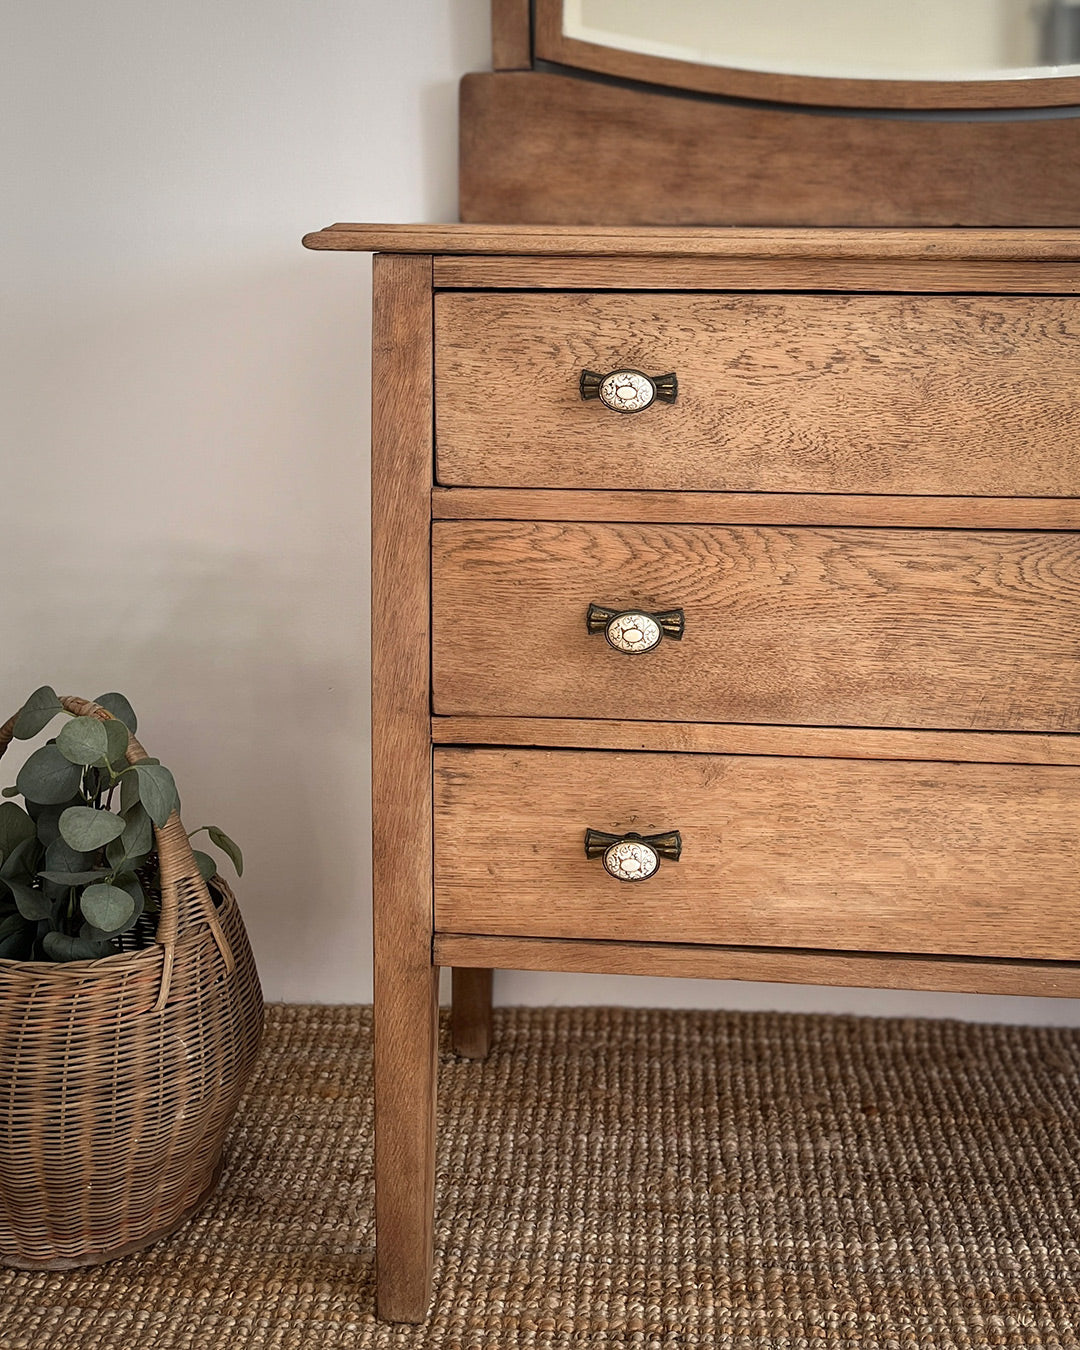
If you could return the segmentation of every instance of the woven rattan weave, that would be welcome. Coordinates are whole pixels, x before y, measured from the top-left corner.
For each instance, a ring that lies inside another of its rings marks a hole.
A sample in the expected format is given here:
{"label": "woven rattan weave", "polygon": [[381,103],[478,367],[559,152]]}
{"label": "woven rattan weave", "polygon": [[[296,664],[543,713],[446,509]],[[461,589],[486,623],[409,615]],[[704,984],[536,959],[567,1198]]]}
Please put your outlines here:
{"label": "woven rattan weave", "polygon": [[[19,1266],[65,1267],[100,1261],[147,1244],[178,1225],[207,1199],[214,1187],[225,1133],[255,1061],[262,1025],[262,1000],[256,970],[235,899],[225,883],[215,877],[216,902],[200,875],[177,812],[155,834],[162,879],[161,911],[154,944],[100,960],[66,963],[0,961],[0,1263]],[[82,699],[64,698],[67,711],[107,718],[109,713]],[[147,756],[133,736],[126,757],[133,764]],[[0,755],[11,740],[13,721],[0,728]]]}
{"label": "woven rattan weave", "polygon": [[222,1187],[198,1217],[153,1250],[104,1267],[61,1274],[0,1273],[0,1344],[7,1350],[634,1350],[1078,1350],[1080,1339],[1080,1030],[812,1016],[597,1009],[496,1009],[494,1049],[484,1063],[461,1060],[441,1046],[434,1302],[425,1326],[392,1326],[374,1320],[370,1010],[270,1005],[265,1050],[230,1141]]}

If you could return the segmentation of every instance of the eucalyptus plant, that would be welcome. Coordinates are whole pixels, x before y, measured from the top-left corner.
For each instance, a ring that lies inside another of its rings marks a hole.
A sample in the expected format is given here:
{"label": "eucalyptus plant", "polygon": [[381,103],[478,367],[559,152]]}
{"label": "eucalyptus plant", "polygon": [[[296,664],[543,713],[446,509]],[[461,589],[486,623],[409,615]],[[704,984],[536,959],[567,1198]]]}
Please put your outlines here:
{"label": "eucalyptus plant", "polygon": [[[15,719],[14,738],[28,740],[40,734],[58,715],[70,717],[53,739],[27,757],[13,785],[3,790],[3,798],[23,797],[25,808],[10,800],[0,804],[0,958],[60,962],[105,957],[125,948],[123,937],[160,909],[161,888],[153,834],[180,805],[173,774],[155,758],[130,766],[125,759],[129,734],[137,731],[137,719],[128,699],[116,692],[94,699],[114,720],[66,713],[53,689],[46,686],[31,694]],[[229,857],[239,876],[243,870],[242,851],[218,826],[202,826],[190,836],[206,831],[211,842]],[[218,869],[214,857],[193,849],[200,872],[208,882]]]}

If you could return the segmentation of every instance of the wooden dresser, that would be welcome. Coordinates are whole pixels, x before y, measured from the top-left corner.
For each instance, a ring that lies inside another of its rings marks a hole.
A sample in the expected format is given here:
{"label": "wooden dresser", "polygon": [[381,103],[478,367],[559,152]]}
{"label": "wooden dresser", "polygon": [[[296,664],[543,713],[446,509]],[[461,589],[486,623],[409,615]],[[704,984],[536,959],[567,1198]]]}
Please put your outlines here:
{"label": "wooden dresser", "polygon": [[437,967],[455,967],[455,1035],[465,1053],[484,1054],[490,1029],[490,968],[665,974],[981,992],[1080,995],[1080,230],[782,230],[339,225],[307,237],[310,248],[375,251],[373,473],[374,831],[378,1278],[381,1316],[421,1319],[429,1299],[434,1176]]}

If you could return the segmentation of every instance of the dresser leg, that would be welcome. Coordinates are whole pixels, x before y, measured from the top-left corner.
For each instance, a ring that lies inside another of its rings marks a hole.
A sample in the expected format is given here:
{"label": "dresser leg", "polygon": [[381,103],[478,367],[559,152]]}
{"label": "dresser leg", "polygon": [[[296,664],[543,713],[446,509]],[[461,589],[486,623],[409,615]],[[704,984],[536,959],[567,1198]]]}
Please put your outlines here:
{"label": "dresser leg", "polygon": [[438,1008],[438,968],[428,967],[380,971],[377,963],[374,1016],[376,1284],[377,1315],[385,1321],[419,1323],[426,1318],[431,1296],[433,1247]]}
{"label": "dresser leg", "polygon": [[489,1052],[492,1036],[492,997],[493,973],[491,969],[455,967],[452,972],[452,1044],[457,1054],[470,1059],[484,1059]]}

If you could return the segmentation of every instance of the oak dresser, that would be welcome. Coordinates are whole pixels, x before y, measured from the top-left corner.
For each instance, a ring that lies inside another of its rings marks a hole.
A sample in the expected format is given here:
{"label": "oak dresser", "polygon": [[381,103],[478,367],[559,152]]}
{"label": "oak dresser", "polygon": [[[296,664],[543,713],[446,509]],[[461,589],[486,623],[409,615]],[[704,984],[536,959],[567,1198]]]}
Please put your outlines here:
{"label": "oak dresser", "polygon": [[378,1281],[382,1317],[422,1319],[429,1299],[434,1178],[437,970],[455,967],[455,1039],[465,1054],[487,1050],[492,967],[663,974],[984,992],[1080,995],[1080,399],[1080,230],[787,230],[336,225],[306,238],[313,249],[375,251],[373,491],[373,719]]}

